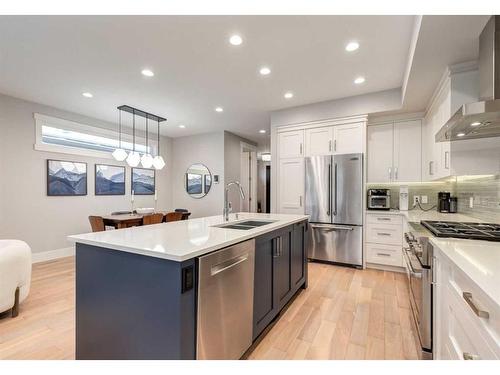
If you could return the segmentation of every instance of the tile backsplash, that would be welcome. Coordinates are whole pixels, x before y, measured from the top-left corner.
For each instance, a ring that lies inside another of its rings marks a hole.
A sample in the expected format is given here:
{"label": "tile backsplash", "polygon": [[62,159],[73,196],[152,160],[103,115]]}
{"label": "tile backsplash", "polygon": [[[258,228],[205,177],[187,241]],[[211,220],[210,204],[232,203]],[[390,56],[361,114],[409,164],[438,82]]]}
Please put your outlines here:
{"label": "tile backsplash", "polygon": [[[486,221],[500,223],[500,175],[489,175],[487,176],[471,176],[457,177],[456,182],[456,189],[458,200],[458,212]],[[472,198],[472,208],[469,206]]]}
{"label": "tile backsplash", "polygon": [[[429,203],[421,205],[425,209],[431,208],[437,204],[437,198],[438,192],[444,191],[449,192],[454,196],[455,194],[455,185],[454,180],[448,180],[446,181],[402,184],[401,186],[408,186],[409,196],[409,208],[412,208],[413,200],[415,195],[421,196],[426,195]],[[367,189],[372,188],[376,188],[391,189],[391,208],[395,209],[399,209],[399,189],[400,185],[395,183],[379,184],[369,183],[367,185]]]}
{"label": "tile backsplash", "polygon": [[[462,176],[454,177],[443,181],[406,184],[409,188],[409,208],[411,208],[414,195],[427,195],[428,199],[428,204],[421,204],[424,209],[430,208],[437,204],[437,194],[441,191],[445,191],[450,192],[452,196],[457,196],[458,200],[458,212],[480,220],[489,222],[500,223],[500,175],[487,175],[483,176]],[[391,208],[397,209],[399,205],[399,184],[392,183],[384,184],[377,184],[369,183],[366,188],[383,188],[391,190]],[[472,197],[472,207],[469,206]]]}

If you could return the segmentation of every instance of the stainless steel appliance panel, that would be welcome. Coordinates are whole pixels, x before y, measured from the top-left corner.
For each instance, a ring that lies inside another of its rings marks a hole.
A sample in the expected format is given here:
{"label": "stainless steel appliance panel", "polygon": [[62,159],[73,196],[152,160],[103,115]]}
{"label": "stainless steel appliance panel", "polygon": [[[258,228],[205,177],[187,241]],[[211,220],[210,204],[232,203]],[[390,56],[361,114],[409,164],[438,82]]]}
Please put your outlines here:
{"label": "stainless steel appliance panel", "polygon": [[353,265],[362,266],[362,226],[347,225],[319,224],[310,223],[309,238],[309,258],[317,260],[342,263]]}
{"label": "stainless steel appliance panel", "polygon": [[332,187],[332,192],[333,200],[332,204],[333,216],[333,223],[339,224],[362,225],[363,201],[363,154],[344,154],[342,155],[335,155],[333,159]]}
{"label": "stainless steel appliance panel", "polygon": [[197,353],[197,359],[239,359],[252,344],[254,275],[255,240],[252,239],[207,255],[199,258],[198,300]]}
{"label": "stainless steel appliance panel", "polygon": [[331,193],[332,183],[332,156],[316,156],[305,158],[306,181],[305,186],[305,213],[310,216],[310,221],[314,222],[331,223],[331,203],[332,197]]}

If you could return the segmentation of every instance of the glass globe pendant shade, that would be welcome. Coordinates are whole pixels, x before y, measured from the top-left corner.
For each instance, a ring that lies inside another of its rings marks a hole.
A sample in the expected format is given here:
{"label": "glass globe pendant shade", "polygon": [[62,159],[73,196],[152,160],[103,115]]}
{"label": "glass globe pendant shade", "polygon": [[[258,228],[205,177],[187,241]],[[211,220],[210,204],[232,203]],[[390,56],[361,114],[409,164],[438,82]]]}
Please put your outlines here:
{"label": "glass globe pendant shade", "polygon": [[144,168],[151,168],[153,164],[153,157],[148,153],[146,153],[142,155],[141,159],[141,163]]}
{"label": "glass globe pendant shade", "polygon": [[124,161],[127,157],[127,153],[124,149],[120,148],[113,150],[112,156],[113,156],[115,160],[120,161]]}
{"label": "glass globe pendant shade", "polygon": [[153,165],[155,169],[160,170],[164,168],[165,164],[164,160],[163,160],[162,156],[156,155],[153,160]]}
{"label": "glass globe pendant shade", "polygon": [[139,152],[133,151],[131,152],[130,152],[126,160],[127,164],[131,167],[136,167],[138,166],[141,159]]}

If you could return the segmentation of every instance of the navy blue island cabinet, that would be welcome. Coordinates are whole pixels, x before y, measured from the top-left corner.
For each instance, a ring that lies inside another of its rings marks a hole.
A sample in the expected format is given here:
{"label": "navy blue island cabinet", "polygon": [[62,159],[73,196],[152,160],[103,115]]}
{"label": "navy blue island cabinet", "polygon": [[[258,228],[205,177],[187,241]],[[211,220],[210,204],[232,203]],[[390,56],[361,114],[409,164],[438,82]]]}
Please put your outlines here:
{"label": "navy blue island cabinet", "polygon": [[[76,359],[196,359],[197,293],[198,286],[197,269],[197,258],[180,262],[77,243],[76,248]],[[255,260],[253,334],[254,340],[277,315],[299,289],[307,287],[307,269],[306,242],[307,220],[256,237]]]}

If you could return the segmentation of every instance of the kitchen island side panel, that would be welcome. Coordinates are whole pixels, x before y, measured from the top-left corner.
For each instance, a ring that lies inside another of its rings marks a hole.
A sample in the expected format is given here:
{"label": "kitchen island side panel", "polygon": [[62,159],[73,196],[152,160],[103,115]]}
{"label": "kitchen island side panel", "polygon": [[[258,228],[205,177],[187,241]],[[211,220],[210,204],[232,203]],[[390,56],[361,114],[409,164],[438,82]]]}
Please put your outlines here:
{"label": "kitchen island side panel", "polygon": [[[196,337],[196,275],[194,259],[183,262],[178,262],[152,257],[134,254],[84,244],[76,243],[76,359],[195,359]],[[182,268],[193,267],[193,284],[191,289],[182,292]]]}

